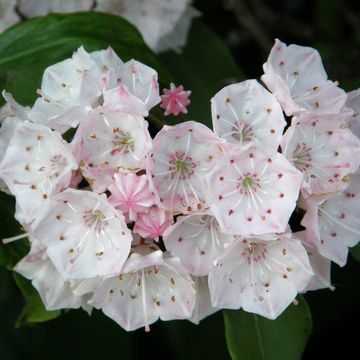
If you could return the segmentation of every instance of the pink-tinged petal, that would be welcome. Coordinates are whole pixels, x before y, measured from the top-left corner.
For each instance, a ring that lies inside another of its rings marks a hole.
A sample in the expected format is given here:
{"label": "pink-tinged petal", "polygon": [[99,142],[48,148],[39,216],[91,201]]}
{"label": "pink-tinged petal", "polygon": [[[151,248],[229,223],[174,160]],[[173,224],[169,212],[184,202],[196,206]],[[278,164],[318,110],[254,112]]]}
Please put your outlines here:
{"label": "pink-tinged petal", "polygon": [[303,292],[319,290],[329,288],[327,289],[333,290],[335,289],[331,282],[331,260],[328,259],[320,255],[317,250],[313,247],[308,247],[306,239],[307,235],[306,231],[301,231],[293,234],[294,237],[300,240],[307,251],[311,267],[313,269],[314,275],[306,287]]}
{"label": "pink-tinged petal", "polygon": [[135,241],[136,247],[132,249],[132,254],[124,267],[123,273],[113,278],[105,279],[95,291],[91,304],[102,311],[126,330],[131,331],[143,327],[146,331],[150,330],[149,325],[160,319],[164,320],[183,319],[191,316],[195,303],[195,292],[191,278],[182,267],[179,259],[164,257],[162,252],[149,243]]}
{"label": "pink-tinged petal", "polygon": [[72,171],[77,169],[77,164],[71,153],[67,143],[61,138],[59,134],[44,126],[39,124],[34,124],[27,122],[18,122],[13,131],[13,135],[6,150],[6,152],[0,164],[0,177],[4,180],[12,194],[16,197],[18,207],[21,212],[25,222],[30,222],[37,217],[42,208],[48,204],[51,196],[66,188],[69,184],[72,176]]}
{"label": "pink-tinged petal", "polygon": [[252,142],[258,145],[264,146],[268,149],[274,149],[276,152],[280,143],[283,130],[286,124],[280,105],[274,96],[269,92],[255,80],[248,80],[240,83],[227,86],[215,95],[211,101],[212,120],[213,124],[214,132],[231,144],[245,144]]}
{"label": "pink-tinged petal", "polygon": [[355,90],[348,93],[347,101],[346,102],[346,106],[353,110],[353,117],[351,123],[351,129],[354,133],[356,135],[360,138],[360,88]]}
{"label": "pink-tinged petal", "polygon": [[284,232],[287,226],[288,221],[294,209],[299,195],[300,185],[302,181],[302,174],[296,169],[279,153],[268,152],[256,147],[234,147],[215,167],[207,177],[208,185],[208,201],[211,206],[211,210],[218,221],[223,232],[231,234],[240,234],[245,235]]}
{"label": "pink-tinged petal", "polygon": [[70,282],[68,281],[64,281],[60,274],[46,254],[46,247],[41,244],[37,239],[32,239],[31,252],[21,260],[14,268],[15,271],[31,281],[33,285],[39,293],[46,309],[49,311],[58,309],[69,308],[78,308],[82,306],[83,302],[82,297],[72,293]]}
{"label": "pink-tinged petal", "polygon": [[120,272],[129,254],[132,237],[121,214],[116,211],[108,202],[105,196],[101,196],[91,192],[79,190],[68,189],[54,197],[48,209],[37,220],[33,227],[33,233],[47,248],[48,255],[64,279],[80,279],[112,275]]}
{"label": "pink-tinged petal", "polygon": [[160,102],[161,100],[159,93],[158,75],[156,71],[150,67],[146,65],[135,60],[131,60],[127,62],[117,70],[118,80],[118,86],[125,85],[130,92],[132,94],[141,100],[144,104],[146,110],[148,111]]}
{"label": "pink-tinged petal", "polygon": [[[104,92],[104,106],[108,108],[119,109],[123,109],[128,112],[136,114],[140,116],[148,116],[148,112],[145,106],[144,102],[134,95],[128,90],[126,86],[122,85],[113,88]],[[110,79],[107,81],[111,81]]]}
{"label": "pink-tinged petal", "polygon": [[301,223],[306,227],[306,243],[313,247],[315,247],[320,254],[342,266],[346,264],[348,253],[348,247],[354,246],[359,242],[360,236],[360,220],[358,215],[360,210],[360,175],[355,174],[350,177],[350,185],[343,191],[332,196],[317,197],[313,196],[305,200],[305,204],[307,211]]}
{"label": "pink-tinged petal", "polygon": [[360,140],[348,129],[339,129],[332,131],[322,132],[318,132],[315,126],[304,126],[300,124],[293,124],[285,133],[281,147],[284,155],[292,164],[304,174],[304,181],[302,185],[302,194],[306,197],[310,195],[320,195],[331,192],[339,191],[343,189],[347,186],[347,176],[356,171],[360,163]]}
{"label": "pink-tinged petal", "polygon": [[215,260],[219,258],[224,249],[224,245],[230,242],[234,239],[233,235],[223,234],[221,231],[217,221],[212,215],[202,214],[191,215],[178,217],[175,224],[167,230],[163,237],[166,248],[170,251],[173,256],[179,257],[182,263],[190,274],[198,276],[207,275],[214,265]]}
{"label": "pink-tinged petal", "polygon": [[202,210],[207,206],[206,201],[206,186],[205,177],[211,170],[223,154],[223,145],[221,141],[212,131],[202,124],[190,121],[173,126],[164,126],[162,130],[157,134],[153,142],[153,151],[150,157],[147,158],[146,168],[151,188],[157,196],[161,207],[174,212],[189,212]]}
{"label": "pink-tinged petal", "polygon": [[211,301],[208,283],[208,276],[202,276],[200,277],[193,277],[194,282],[196,291],[196,301],[193,313],[189,320],[195,324],[199,324],[201,320],[207,317],[220,310],[220,308],[213,307]]}
{"label": "pink-tinged petal", "polygon": [[158,240],[173,223],[173,214],[163,209],[156,206],[152,206],[147,212],[143,212],[138,214],[136,220],[134,228],[134,232],[138,233],[142,237],[151,239]]}
{"label": "pink-tinged petal", "polygon": [[279,101],[284,111],[288,116],[310,111],[319,114],[334,114],[339,112],[345,104],[346,98],[346,93],[341,89],[337,87],[338,84],[327,79],[327,75],[324,69],[320,55],[315,49],[296,45],[287,45],[276,39],[267,61],[263,66],[264,72],[261,79],[275,96]]}
{"label": "pink-tinged petal", "polygon": [[65,1],[61,0],[49,0],[45,1],[41,0],[19,0],[19,10],[22,15],[26,17],[34,17],[43,16],[53,12],[60,13],[69,13],[81,11],[87,11],[91,9],[93,5],[94,1],[92,0],[80,0],[82,1],[74,0],[69,0]]}
{"label": "pink-tinged petal", "polygon": [[72,144],[74,156],[78,161],[84,177],[88,180],[95,192],[104,192],[113,181],[113,175],[119,172],[136,172],[145,168],[145,157],[152,147],[152,141],[148,129],[148,124],[142,117],[119,110],[102,107],[90,113],[87,118],[83,121],[76,133]]}
{"label": "pink-tinged petal", "polygon": [[127,174],[115,174],[115,183],[109,186],[111,194],[109,201],[114,207],[124,213],[128,213],[131,221],[135,220],[138,213],[143,212],[147,212],[150,207],[155,204],[155,198],[153,194],[150,190],[146,175],[139,176],[133,173]]}
{"label": "pink-tinged petal", "polygon": [[269,241],[268,236],[265,241],[260,237],[240,238],[230,246],[218,262],[216,267],[209,273],[209,286],[213,306],[234,309],[242,308],[246,311],[258,314],[271,319],[277,318],[295,298],[298,292],[303,291],[313,275],[306,250],[298,240],[283,236],[273,235],[273,241]]}
{"label": "pink-tinged petal", "polygon": [[172,115],[177,116],[181,113],[187,114],[187,107],[190,103],[190,100],[187,98],[191,95],[191,91],[185,91],[182,85],[176,87],[172,82],[170,85],[170,89],[164,89],[164,93],[161,97],[162,101],[160,107],[165,110],[164,114],[165,116]]}
{"label": "pink-tinged petal", "polygon": [[294,117],[292,122],[293,124],[297,123],[303,127],[312,127],[318,132],[324,132],[347,128],[351,127],[353,116],[353,111],[349,108],[343,108],[338,114],[318,115],[315,113],[311,112],[300,114],[300,117]]}

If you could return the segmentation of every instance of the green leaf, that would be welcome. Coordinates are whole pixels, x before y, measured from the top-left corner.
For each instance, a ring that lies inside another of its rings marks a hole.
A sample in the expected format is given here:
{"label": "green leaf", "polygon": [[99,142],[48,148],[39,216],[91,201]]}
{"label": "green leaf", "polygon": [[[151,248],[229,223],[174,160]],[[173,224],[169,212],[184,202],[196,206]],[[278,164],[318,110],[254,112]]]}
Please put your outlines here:
{"label": "green leaf", "polygon": [[31,282],[20,275],[16,273],[13,273],[15,281],[24,296],[26,302],[24,307],[22,311],[17,320],[16,324],[18,327],[20,326],[43,322],[57,318],[60,314],[60,311],[48,311],[46,310],[38,293],[35,288],[31,284]]}
{"label": "green leaf", "polygon": [[233,360],[293,360],[300,359],[312,329],[312,322],[310,310],[303,297],[301,297],[298,305],[291,304],[285,312],[277,320],[269,320],[254,314],[248,313],[242,310],[237,311],[229,310],[224,311],[225,329],[228,348]]}
{"label": "green leaf", "polygon": [[89,12],[61,15],[50,15],[45,17],[33,19],[23,22],[0,35],[0,89],[5,89],[11,92],[19,102],[25,105],[31,105],[37,96],[35,91],[40,87],[43,70],[48,66],[71,56],[74,51],[82,45],[89,51],[104,49],[111,46],[124,62],[132,57],[158,70],[161,81],[168,83],[172,79],[157,57],[145,44],[139,33],[135,28],[122,18],[104,13]]}
{"label": "green leaf", "polygon": [[360,243],[355,246],[351,248],[350,247],[350,252],[352,256],[355,260],[360,261]]}
{"label": "green leaf", "polygon": [[[188,43],[182,53],[178,54],[171,52],[160,55],[174,77],[176,85],[183,84],[186,90],[191,90],[191,103],[189,107],[189,112],[182,120],[192,119],[205,124],[211,127],[210,104],[210,100],[221,88],[230,83],[234,82],[238,82],[244,79],[244,74],[237,66],[229,50],[223,42],[212,30],[199,20],[196,20],[193,24],[189,34]],[[173,118],[168,122],[179,122],[179,118]]]}

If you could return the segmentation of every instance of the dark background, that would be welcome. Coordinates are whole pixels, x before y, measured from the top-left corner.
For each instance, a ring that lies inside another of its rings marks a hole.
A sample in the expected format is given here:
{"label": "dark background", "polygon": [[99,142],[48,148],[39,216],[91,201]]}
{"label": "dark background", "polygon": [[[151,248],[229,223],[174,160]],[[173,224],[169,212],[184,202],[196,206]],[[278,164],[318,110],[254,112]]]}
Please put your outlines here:
{"label": "dark background", "polygon": [[[69,311],[56,320],[34,326],[15,328],[14,324],[23,306],[22,296],[14,283],[10,272],[0,268],[0,360],[45,359],[103,359],[107,358],[130,359],[213,359],[229,359],[224,338],[222,314],[218,313],[203,321],[198,327],[185,321],[158,323],[152,326],[149,335],[142,330],[131,333],[127,333],[109,319],[96,310],[91,318],[82,311]],[[227,43],[239,66],[248,78],[259,78],[262,72],[261,67],[265,60],[275,37],[285,42],[315,47],[319,50],[330,79],[339,81],[341,87],[348,91],[360,87],[360,2],[335,0],[280,0],[268,2],[261,0],[238,1],[198,0],[194,4],[203,14],[202,19]],[[345,269],[333,265],[333,281],[336,291],[325,290],[309,293],[305,297],[311,308],[314,326],[312,335],[304,353],[303,359],[334,357],[344,358],[346,353],[358,354],[358,339],[360,332],[360,264],[350,257]]]}

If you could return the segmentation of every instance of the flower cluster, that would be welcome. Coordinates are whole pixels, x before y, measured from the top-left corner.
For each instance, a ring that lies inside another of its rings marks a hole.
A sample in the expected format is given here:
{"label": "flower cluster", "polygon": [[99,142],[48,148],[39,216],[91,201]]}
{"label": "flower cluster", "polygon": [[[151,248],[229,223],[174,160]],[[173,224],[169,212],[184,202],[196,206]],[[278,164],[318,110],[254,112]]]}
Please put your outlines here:
{"label": "flower cluster", "polygon": [[93,10],[108,13],[120,16],[124,18],[136,27],[142,35],[148,46],[156,52],[161,52],[169,50],[178,50],[186,45],[187,37],[193,19],[201,15],[192,5],[192,0],[80,0],[0,0],[0,32],[21,20],[20,15],[25,18],[29,18],[46,15],[50,13],[68,13],[80,11],[89,11]]}
{"label": "flower cluster", "polygon": [[[157,320],[187,319],[196,323],[221,308],[242,309],[273,319],[279,316],[300,292],[331,287],[330,272],[331,260],[344,266],[349,246],[357,244],[360,226],[357,216],[360,180],[357,170],[360,164],[359,90],[347,95],[336,83],[328,80],[318,52],[311,48],[284,44],[277,40],[264,67],[262,80],[270,91],[254,79],[226,86],[211,99],[213,131],[201,123],[188,121],[172,126],[164,126],[152,140],[146,119],[151,109],[161,102],[156,71],[133,59],[125,63],[110,49],[88,53],[81,47],[71,58],[46,68],[38,98],[31,108],[20,106],[7,92],[3,94],[7,103],[0,113],[3,119],[0,135],[0,187],[16,198],[16,218],[27,233],[3,241],[8,242],[26,237],[31,241],[31,252],[15,266],[14,270],[31,280],[48,310],[67,308],[100,309],[126,330],[145,328]],[[164,113],[186,113],[189,93],[172,85],[162,96]],[[296,208],[305,230],[293,233],[288,222]],[[288,126],[283,111],[290,119]],[[71,142],[64,141],[72,134]]]}

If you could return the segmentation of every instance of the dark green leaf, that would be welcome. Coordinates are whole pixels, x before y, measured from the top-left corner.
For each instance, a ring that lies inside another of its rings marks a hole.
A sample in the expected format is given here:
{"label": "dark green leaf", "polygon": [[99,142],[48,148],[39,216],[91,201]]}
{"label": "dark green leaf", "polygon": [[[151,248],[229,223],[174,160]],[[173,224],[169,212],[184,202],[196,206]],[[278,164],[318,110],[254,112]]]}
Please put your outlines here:
{"label": "dark green leaf", "polygon": [[228,348],[233,360],[293,360],[300,359],[312,329],[312,323],[310,311],[308,305],[301,296],[298,306],[291,304],[285,312],[276,320],[269,320],[257,315],[245,312],[242,310],[236,311],[228,310],[224,311],[225,326],[225,330]]}
{"label": "dark green leaf", "polygon": [[360,244],[357,244],[357,245],[351,248],[350,251],[350,252],[352,256],[355,260],[360,261]]}
{"label": "dark green leaf", "polygon": [[24,297],[26,302],[24,307],[21,313],[18,318],[16,325],[21,326],[30,324],[43,322],[54,319],[60,315],[60,311],[48,311],[46,310],[38,293],[35,288],[31,284],[31,282],[20,275],[14,272],[14,278]]}
{"label": "dark green leaf", "polygon": [[[166,53],[161,56],[176,81],[176,85],[183,84],[186,90],[192,90],[191,101],[188,115],[183,118],[195,120],[211,126],[210,107],[210,100],[221,88],[230,83],[243,80],[244,76],[237,66],[228,49],[223,42],[212,30],[199,20],[193,23],[189,36],[188,43],[182,53],[178,54],[171,52]],[[173,118],[170,122],[179,122],[179,118]]]}
{"label": "dark green leaf", "polygon": [[52,15],[23,22],[0,35],[0,89],[4,88],[12,93],[19,102],[25,105],[31,105],[36,97],[36,90],[40,87],[43,70],[48,66],[71,56],[74,51],[82,45],[89,51],[104,49],[111,46],[124,61],[134,57],[159,71],[160,79],[166,83],[171,80],[167,71],[163,68],[158,59],[144,43],[138,31],[122,18],[103,13],[89,12],[63,15]]}

